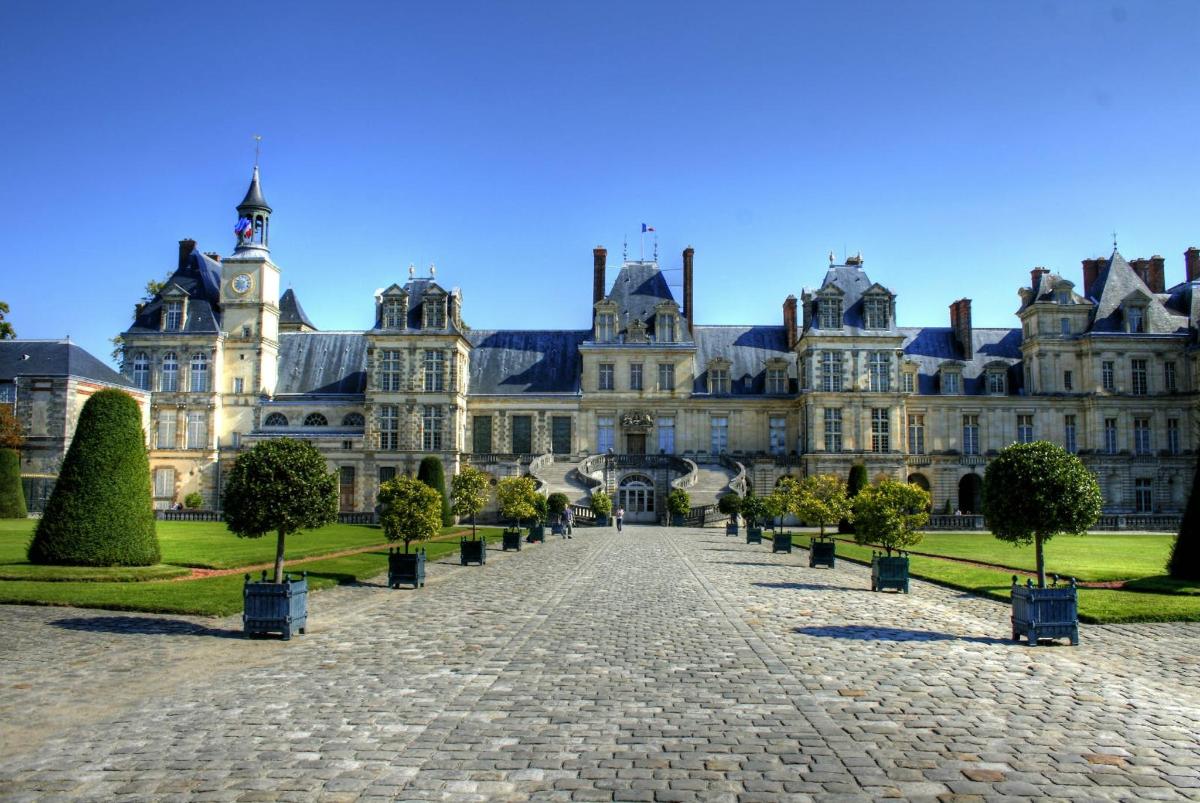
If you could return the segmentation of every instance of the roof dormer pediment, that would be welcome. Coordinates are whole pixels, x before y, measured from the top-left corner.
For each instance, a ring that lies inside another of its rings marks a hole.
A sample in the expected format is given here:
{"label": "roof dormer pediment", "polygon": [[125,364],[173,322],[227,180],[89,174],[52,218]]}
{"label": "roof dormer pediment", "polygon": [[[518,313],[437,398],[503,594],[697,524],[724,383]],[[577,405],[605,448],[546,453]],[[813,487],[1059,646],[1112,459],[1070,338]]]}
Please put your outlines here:
{"label": "roof dormer pediment", "polygon": [[891,297],[893,294],[889,289],[877,283],[874,283],[864,291],[862,295],[883,296]]}
{"label": "roof dormer pediment", "polygon": [[1147,306],[1151,302],[1152,298],[1149,294],[1139,288],[1135,288],[1131,292],[1124,296],[1121,302],[1121,306]]}
{"label": "roof dormer pediment", "polygon": [[842,288],[835,284],[827,284],[815,292],[816,297],[835,297],[840,298],[845,296],[846,294]]}
{"label": "roof dormer pediment", "polygon": [[163,299],[179,299],[188,297],[188,292],[179,285],[175,283],[170,283],[159,292]]}
{"label": "roof dormer pediment", "polygon": [[407,291],[399,285],[394,283],[380,293],[380,295],[385,298],[392,297],[400,297],[407,295]]}

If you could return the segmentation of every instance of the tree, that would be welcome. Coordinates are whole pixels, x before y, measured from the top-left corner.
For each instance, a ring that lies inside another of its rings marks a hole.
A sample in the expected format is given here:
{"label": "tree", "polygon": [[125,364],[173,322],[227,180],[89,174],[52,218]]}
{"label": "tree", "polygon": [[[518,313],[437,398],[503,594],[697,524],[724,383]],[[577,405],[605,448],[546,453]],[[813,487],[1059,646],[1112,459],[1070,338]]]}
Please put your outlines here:
{"label": "tree", "polygon": [[434,536],[442,525],[442,499],[435,489],[416,479],[400,476],[382,483],[378,492],[379,520],[385,535],[390,542],[403,541],[405,554],[409,552],[409,543],[424,541]]}
{"label": "tree", "polygon": [[919,529],[929,521],[928,507],[930,503],[930,494],[914,484],[885,479],[878,483],[862,489],[853,501],[854,538],[859,545],[881,545],[890,557],[894,550],[903,549],[919,543],[924,535]]}
{"label": "tree", "polygon": [[843,482],[840,477],[830,474],[809,476],[798,484],[793,510],[799,518],[809,523],[817,523],[820,529],[820,537],[825,538],[825,527],[844,521],[852,522],[856,519],[848,493],[848,484]]}
{"label": "tree", "polygon": [[522,520],[534,517],[536,513],[534,500],[541,497],[537,493],[534,480],[527,476],[514,476],[502,478],[498,483],[497,494],[501,515],[505,518],[513,520],[516,527],[520,528]]}
{"label": "tree", "polygon": [[0,301],[0,340],[10,340],[16,338],[16,333],[11,323],[5,320],[5,316],[10,312],[9,306],[6,302]]}
{"label": "tree", "polygon": [[594,513],[599,516],[607,516],[611,514],[612,510],[612,501],[608,494],[602,490],[598,490],[591,494],[590,506]]}
{"label": "tree", "polygon": [[7,518],[23,519],[27,517],[27,509],[20,474],[20,454],[16,450],[5,448],[0,450],[0,519]]}
{"label": "tree", "polygon": [[[862,463],[856,463],[851,466],[846,487],[846,496],[852,505],[854,498],[862,488],[866,487],[869,483],[866,466]],[[838,526],[838,533],[849,534],[854,532],[854,526],[851,519],[846,518],[839,521]]]}
{"label": "tree", "polygon": [[258,538],[273,530],[277,535],[274,582],[282,583],[285,543],[287,536],[304,529],[314,529],[336,522],[338,509],[338,482],[336,473],[328,471],[324,457],[317,449],[304,441],[280,438],[261,442],[238,456],[230,473],[225,491],[224,512],[228,528],[239,537]]}
{"label": "tree", "polygon": [[1045,588],[1044,543],[1059,533],[1083,535],[1099,519],[1102,499],[1097,481],[1078,458],[1057,445],[1044,441],[1008,446],[988,465],[984,477],[982,507],[985,519],[996,538],[1018,545],[1035,543],[1038,586]]}
{"label": "tree", "polygon": [[444,467],[440,458],[433,456],[424,457],[418,467],[417,479],[421,481],[438,492],[442,498],[442,526],[450,526],[453,522],[453,517],[446,491]]}
{"label": "tree", "polygon": [[741,509],[742,502],[742,498],[735,493],[728,493],[718,498],[718,511],[725,515],[729,516],[731,524],[736,524],[738,515]]}
{"label": "tree", "polygon": [[1200,463],[1194,476],[1193,484],[1181,522],[1180,529],[1173,545],[1171,554],[1167,564],[1167,570],[1172,579],[1194,581],[1200,580]]}
{"label": "tree", "polygon": [[0,448],[7,449],[20,450],[24,445],[24,439],[20,425],[13,411],[12,405],[0,403]]}
{"label": "tree", "polygon": [[451,497],[453,513],[461,517],[470,517],[472,526],[472,538],[476,538],[476,515],[488,502],[489,477],[485,472],[470,466],[465,466],[452,479]]}
{"label": "tree", "polygon": [[797,509],[800,490],[800,482],[794,476],[786,475],[778,479],[770,495],[766,498],[768,511],[773,517],[779,517],[779,527],[782,528],[782,517],[790,512],[796,513]]}
{"label": "tree", "polygon": [[746,521],[747,527],[753,527],[761,525],[762,521],[770,515],[769,507],[762,497],[757,496],[752,493],[748,493],[741,503],[741,512]]}
{"label": "tree", "polygon": [[672,515],[681,516],[688,514],[691,509],[691,505],[690,498],[687,492],[681,488],[674,488],[667,496],[666,502],[668,510]]}
{"label": "tree", "polygon": [[120,390],[106,389],[91,395],[81,411],[74,436],[42,518],[28,549],[30,563],[86,566],[147,565],[158,563],[160,558],[151,493],[150,474],[140,407],[132,397]]}
{"label": "tree", "polygon": [[555,518],[559,517],[566,509],[569,504],[569,499],[566,494],[560,492],[556,492],[550,494],[547,500],[548,513]]}

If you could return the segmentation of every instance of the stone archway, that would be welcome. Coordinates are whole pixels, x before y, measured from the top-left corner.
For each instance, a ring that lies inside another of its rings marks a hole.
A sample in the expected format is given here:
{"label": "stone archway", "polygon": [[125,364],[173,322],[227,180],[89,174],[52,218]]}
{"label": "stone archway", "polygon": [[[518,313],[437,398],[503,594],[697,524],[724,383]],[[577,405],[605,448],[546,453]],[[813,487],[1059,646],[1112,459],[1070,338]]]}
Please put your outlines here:
{"label": "stone archway", "polygon": [[620,481],[617,491],[617,507],[625,509],[625,522],[655,522],[657,518],[655,512],[655,499],[656,491],[653,479],[647,475],[635,473],[624,476]]}
{"label": "stone archway", "polygon": [[981,513],[981,502],[982,480],[978,474],[970,473],[960,478],[958,489],[958,510],[965,515]]}
{"label": "stone archway", "polygon": [[932,500],[931,485],[927,477],[919,472],[916,472],[909,475],[907,479],[908,483],[915,485],[930,494],[930,504],[927,509],[932,509]]}

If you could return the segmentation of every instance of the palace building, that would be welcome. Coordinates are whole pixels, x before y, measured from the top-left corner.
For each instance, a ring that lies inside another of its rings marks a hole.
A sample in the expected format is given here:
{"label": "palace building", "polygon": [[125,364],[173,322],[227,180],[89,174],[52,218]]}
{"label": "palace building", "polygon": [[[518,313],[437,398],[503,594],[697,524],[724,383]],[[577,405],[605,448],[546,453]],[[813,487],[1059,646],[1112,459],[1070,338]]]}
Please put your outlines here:
{"label": "palace building", "polygon": [[947,327],[901,327],[894,292],[868,276],[861,255],[814,271],[815,286],[781,299],[777,321],[735,326],[700,324],[693,303],[694,250],[684,249],[682,298],[674,297],[656,260],[624,260],[610,284],[606,249],[593,249],[591,319],[576,330],[475,330],[465,325],[469,310],[459,289],[446,289],[435,274],[407,276],[362,303],[373,324],[364,331],[322,331],[305,313],[294,291],[280,292],[280,269],[270,258],[270,215],[256,168],[239,213],[238,242],[230,256],[201,252],[192,240],[181,241],[177,268],[161,292],[139,308],[124,338],[123,374],[131,385],[150,393],[150,454],[156,504],[166,508],[196,490],[217,508],[222,478],[239,451],[265,438],[296,436],[317,444],[340,477],[343,511],[372,511],[379,482],[414,470],[423,456],[438,455],[451,473],[470,462],[499,476],[529,472],[585,502],[589,485],[614,490],[633,518],[656,516],[672,483],[688,486],[697,504],[729,491],[769,490],[782,474],[847,473],[854,462],[865,462],[870,474],[915,482],[932,491],[935,510],[978,511],[982,475],[989,458],[1011,442],[1047,439],[1078,453],[1099,480],[1108,513],[1179,514],[1185,502],[1197,457],[1197,336],[1200,326],[1200,250],[1185,252],[1183,281],[1168,288],[1163,257],[1087,259],[1076,281],[1043,268],[1032,269],[1029,285],[1019,290],[1018,329],[975,328],[969,298],[952,303]]}

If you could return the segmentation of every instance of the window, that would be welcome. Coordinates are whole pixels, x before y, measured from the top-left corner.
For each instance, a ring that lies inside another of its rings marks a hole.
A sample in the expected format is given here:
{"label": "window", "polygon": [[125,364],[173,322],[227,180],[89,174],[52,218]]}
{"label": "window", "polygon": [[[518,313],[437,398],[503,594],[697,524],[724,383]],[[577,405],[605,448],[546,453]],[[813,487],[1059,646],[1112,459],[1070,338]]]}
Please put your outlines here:
{"label": "window", "polygon": [[177,445],[177,416],[174,410],[164,410],[159,412],[157,430],[156,449],[175,449]]}
{"label": "window", "polygon": [[422,305],[424,309],[424,328],[433,329],[445,328],[445,299],[441,297],[430,297],[425,299]]}
{"label": "window", "polygon": [[382,350],[380,354],[378,377],[379,390],[386,392],[396,392],[401,390],[402,371],[401,352],[397,350]]}
{"label": "window", "polygon": [[1131,306],[1126,309],[1127,329],[1129,333],[1145,333],[1145,310],[1141,307]]}
{"label": "window", "polygon": [[1068,452],[1073,454],[1077,452],[1077,440],[1076,415],[1064,415],[1064,449]]}
{"label": "window", "polygon": [[1144,359],[1133,359],[1131,362],[1131,380],[1132,386],[1131,390],[1134,395],[1146,395],[1148,390],[1147,377],[1147,361]]}
{"label": "window", "polygon": [[1138,455],[1147,455],[1151,454],[1151,443],[1152,439],[1151,426],[1149,417],[1134,417],[1134,453]]}
{"label": "window", "polygon": [[1167,450],[1170,455],[1177,455],[1180,453],[1180,435],[1179,420],[1175,418],[1169,418],[1167,421]]}
{"label": "window", "polygon": [[1056,303],[1063,305],[1071,304],[1071,291],[1064,289],[1056,291],[1055,295]]}
{"label": "window", "polygon": [[425,451],[440,451],[443,447],[443,414],[442,407],[437,405],[425,405],[423,409],[423,441],[422,446]]}
{"label": "window", "polygon": [[173,468],[157,468],[154,472],[154,496],[158,498],[173,498],[175,491],[175,472]]}
{"label": "window", "polygon": [[728,418],[723,416],[715,416],[710,419],[711,435],[711,451],[714,455],[723,453],[727,450],[728,444]]}
{"label": "window", "polygon": [[178,358],[175,352],[168,352],[163,356],[162,365],[162,369],[160,373],[160,391],[173,392],[178,389],[178,371],[179,367]]}
{"label": "window", "polygon": [[1102,361],[1101,366],[1101,377],[1103,390],[1112,391],[1115,389],[1114,361]]}
{"label": "window", "polygon": [[842,326],[842,303],[840,299],[822,299],[819,303],[819,320],[821,329],[840,329]]}
{"label": "window", "polygon": [[186,436],[188,449],[202,449],[207,448],[207,414],[202,411],[192,411],[187,413],[187,431]]}
{"label": "window", "polygon": [[1065,370],[1063,374],[1063,390],[1069,392],[1073,390],[1073,372],[1070,370]]}
{"label": "window", "polygon": [[598,363],[598,380],[597,389],[603,391],[609,391],[614,390],[614,364],[610,363]]}
{"label": "window", "polygon": [[612,342],[615,338],[615,317],[614,313],[605,312],[597,314],[597,332],[596,337],[598,342]]}
{"label": "window", "polygon": [[380,450],[395,450],[399,448],[399,411],[397,405],[380,405],[379,412]]}
{"label": "window", "polygon": [[144,390],[149,390],[150,386],[150,367],[149,358],[146,352],[139,352],[134,358],[132,371],[134,385],[138,388]]}
{"label": "window", "polygon": [[164,329],[168,331],[178,331],[182,328],[183,308],[183,301],[168,301],[165,305],[165,318]]}
{"label": "window", "polygon": [[606,453],[613,450],[615,445],[614,430],[614,417],[601,416],[597,418],[597,451],[601,453]]}
{"label": "window", "polygon": [[962,450],[964,455],[979,455],[979,419],[978,415],[964,415],[962,418],[962,434],[963,448]]}
{"label": "window", "polygon": [[1070,319],[1066,317],[1062,317],[1060,320],[1060,333],[1063,335],[1071,335],[1071,328]]}
{"label": "window", "polygon": [[235,431],[231,433],[231,447],[236,450],[241,448],[241,433]]}
{"label": "window", "polygon": [[303,425],[309,427],[323,427],[328,425],[328,421],[325,415],[318,412],[314,412],[307,415],[303,421]]}
{"label": "window", "polygon": [[247,339],[251,337],[251,327],[247,325],[244,325],[241,330],[241,336]]}
{"label": "window", "polygon": [[532,417],[527,415],[513,415],[511,421],[512,451],[519,454],[529,454],[533,453],[532,438]]}
{"label": "window", "polygon": [[828,392],[837,392],[842,390],[843,381],[842,364],[842,356],[840,352],[832,351],[825,351],[820,354],[821,376],[821,390]]}
{"label": "window", "polygon": [[0,382],[0,404],[15,405],[16,399],[16,388],[14,382]]}
{"label": "window", "polygon": [[1137,478],[1134,480],[1135,502],[1135,512],[1140,513],[1149,513],[1153,512],[1153,496],[1152,479],[1148,478]]}
{"label": "window", "polygon": [[769,419],[769,449],[772,454],[782,455],[786,453],[787,449],[787,419],[783,416],[771,416]]}
{"label": "window", "polygon": [[364,416],[360,413],[352,412],[345,415],[342,420],[342,427],[363,427],[365,424]]}
{"label": "window", "polygon": [[841,426],[842,422],[841,409],[837,408],[825,408],[824,413],[824,431],[825,451],[830,452],[842,452],[842,433]]}
{"label": "window", "polygon": [[889,324],[889,298],[869,298],[864,300],[864,326],[868,329],[887,329]]}
{"label": "window", "polygon": [[658,364],[658,389],[661,391],[673,391],[675,388],[675,366],[672,364]]}
{"label": "window", "polygon": [[908,450],[910,454],[925,454],[925,423],[923,414],[910,414],[908,417]]}
{"label": "window", "polygon": [[445,384],[445,356],[443,352],[438,350],[424,350],[424,389],[428,392],[440,392],[444,390]]}
{"label": "window", "polygon": [[960,393],[961,383],[961,375],[956,371],[942,371],[942,393],[946,395],[956,395]]}
{"label": "window", "polygon": [[1104,451],[1108,454],[1117,454],[1117,418],[1104,418]]}
{"label": "window", "polygon": [[244,391],[244,378],[240,377],[235,377],[233,380],[233,385],[232,392],[235,394],[242,394]]}
{"label": "window", "polygon": [[473,417],[472,435],[473,445],[473,452],[477,454],[485,454],[493,452],[492,416],[477,415]]}
{"label": "window", "polygon": [[1177,392],[1178,388],[1177,382],[1176,363],[1172,361],[1168,361],[1164,363],[1164,385],[1166,392]]}
{"label": "window", "polygon": [[661,313],[656,316],[656,338],[658,342],[663,343],[675,342],[676,338],[675,331],[675,315],[668,313]]}
{"label": "window", "polygon": [[868,361],[869,390],[873,392],[890,392],[890,376],[891,362],[889,354],[882,352],[873,352],[869,354]]}
{"label": "window", "polygon": [[675,423],[673,417],[659,417],[656,422],[659,452],[663,454],[673,454],[675,449]]}
{"label": "window", "polygon": [[883,453],[890,451],[889,411],[885,408],[872,408],[872,452]]}
{"label": "window", "polygon": [[383,328],[390,329],[398,329],[405,328],[406,318],[403,302],[399,299],[389,299],[384,302],[382,320]]}
{"label": "window", "polygon": [[717,394],[730,394],[730,380],[728,368],[710,368],[709,373],[709,385],[710,393]]}
{"label": "window", "polygon": [[378,478],[381,485],[386,482],[393,480],[396,476],[396,466],[380,466],[378,470]]}
{"label": "window", "polygon": [[770,368],[767,370],[766,383],[766,391],[768,394],[779,395],[787,393],[787,371],[783,368]]}
{"label": "window", "polygon": [[208,389],[208,358],[205,354],[197,353],[191,357],[190,374],[190,390],[194,392],[206,392]]}
{"label": "window", "polygon": [[264,422],[264,426],[269,427],[285,427],[289,424],[287,417],[281,413],[276,412],[268,414]]}
{"label": "window", "polygon": [[1032,443],[1034,438],[1033,414],[1017,414],[1017,441],[1023,444]]}
{"label": "window", "polygon": [[915,393],[916,377],[915,372],[907,371],[902,374],[902,388],[904,393]]}
{"label": "window", "polygon": [[993,370],[987,373],[988,393],[995,395],[1004,395],[1006,391],[1005,372]]}
{"label": "window", "polygon": [[630,367],[629,385],[631,390],[643,390],[643,364],[639,363],[632,363]]}

